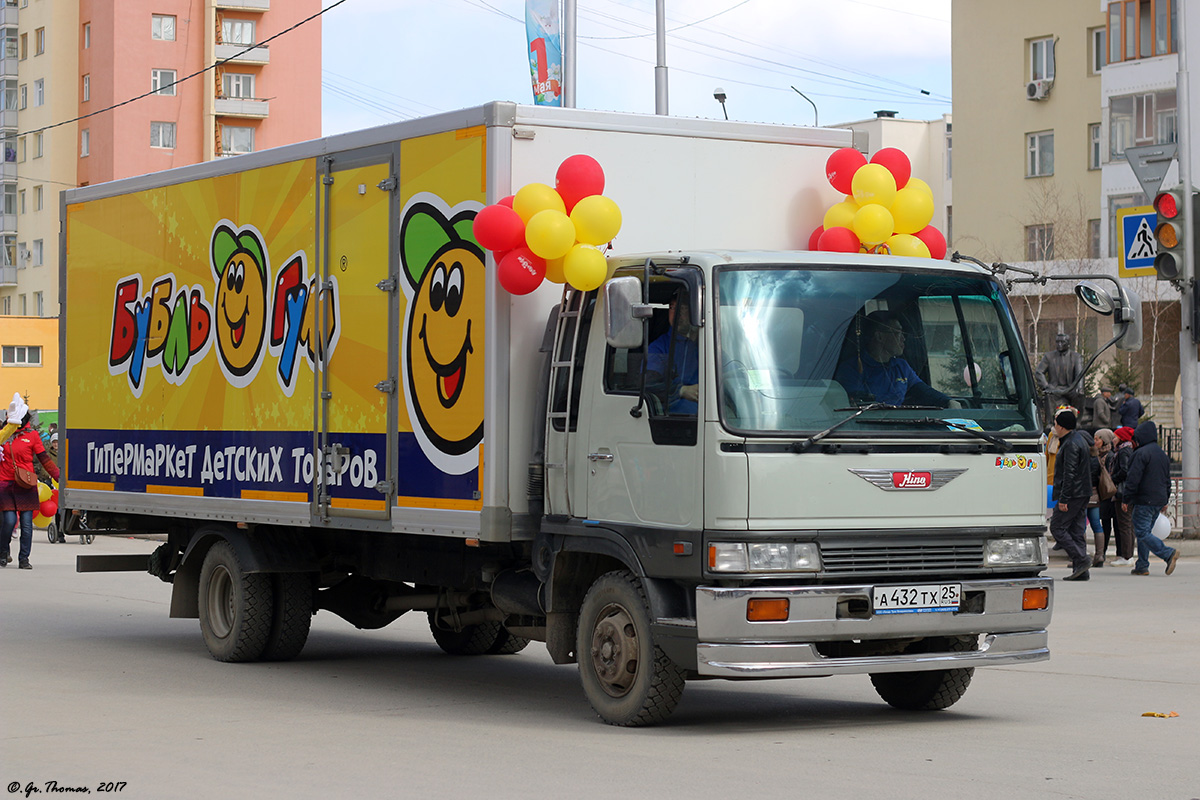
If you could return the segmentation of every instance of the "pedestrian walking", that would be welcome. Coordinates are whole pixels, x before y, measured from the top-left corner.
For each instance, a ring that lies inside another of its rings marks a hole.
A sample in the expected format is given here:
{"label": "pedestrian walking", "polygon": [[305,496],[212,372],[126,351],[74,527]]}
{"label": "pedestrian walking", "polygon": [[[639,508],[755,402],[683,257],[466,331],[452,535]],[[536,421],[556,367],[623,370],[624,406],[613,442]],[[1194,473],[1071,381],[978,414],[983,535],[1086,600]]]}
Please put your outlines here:
{"label": "pedestrian walking", "polygon": [[1113,501],[1113,512],[1117,538],[1117,557],[1113,562],[1113,566],[1132,566],[1135,562],[1135,538],[1131,513],[1123,498],[1124,483],[1134,453],[1133,428],[1122,426],[1114,431],[1115,448],[1109,466],[1110,475],[1117,486],[1117,493]]}
{"label": "pedestrian walking", "polygon": [[1093,405],[1092,410],[1091,425],[1095,430],[1106,429],[1111,429],[1114,423],[1118,404],[1117,399],[1112,397],[1113,393],[1111,387],[1100,387],[1099,393],[1092,398]]}
{"label": "pedestrian walking", "polygon": [[1153,553],[1167,563],[1165,574],[1170,575],[1175,569],[1179,554],[1178,549],[1167,546],[1151,531],[1160,511],[1165,509],[1170,496],[1170,459],[1157,443],[1157,430],[1153,421],[1147,420],[1136,427],[1134,435],[1135,448],[1125,480],[1123,503],[1130,508],[1137,545],[1137,559],[1131,574],[1144,576],[1149,574],[1149,553]]}
{"label": "pedestrian walking", "polygon": [[3,445],[0,461],[0,509],[3,513],[0,523],[0,529],[4,532],[3,541],[0,545],[0,567],[11,563],[11,531],[20,521],[19,569],[31,569],[30,556],[32,541],[32,517],[39,508],[38,483],[32,462],[36,457],[50,476],[56,480],[60,477],[58,467],[45,451],[40,434],[31,424],[32,414],[17,394],[10,408],[9,420],[22,411],[19,427]]}
{"label": "pedestrian walking", "polygon": [[1094,551],[1091,567],[1103,567],[1105,562],[1104,555],[1106,547],[1106,541],[1100,509],[1099,488],[1099,480],[1101,471],[1100,450],[1100,442],[1090,433],[1085,430],[1080,429],[1079,433],[1086,439],[1089,447],[1090,480],[1091,492],[1086,511],[1087,523],[1091,530],[1094,544]]}
{"label": "pedestrian walking", "polygon": [[1089,442],[1077,428],[1077,416],[1072,410],[1062,410],[1055,416],[1054,431],[1059,443],[1054,469],[1053,499],[1055,504],[1050,523],[1051,535],[1071,560],[1072,573],[1063,580],[1085,581],[1090,579],[1089,569],[1091,562],[1087,553],[1085,536],[1087,507],[1092,491],[1092,478]]}
{"label": "pedestrian walking", "polygon": [[1136,428],[1144,410],[1142,403],[1138,400],[1132,388],[1123,384],[1120,388],[1124,398],[1121,402],[1118,411],[1121,426],[1125,427]]}

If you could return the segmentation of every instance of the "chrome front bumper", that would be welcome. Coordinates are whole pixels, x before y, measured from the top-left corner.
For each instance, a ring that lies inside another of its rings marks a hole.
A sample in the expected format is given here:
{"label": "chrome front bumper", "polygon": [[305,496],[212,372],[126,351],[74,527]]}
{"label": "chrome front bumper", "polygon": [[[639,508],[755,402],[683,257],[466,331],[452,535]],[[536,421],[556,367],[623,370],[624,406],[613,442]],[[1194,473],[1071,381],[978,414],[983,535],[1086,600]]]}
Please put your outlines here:
{"label": "chrome front bumper", "polygon": [[[879,615],[849,609],[870,608],[872,585],[749,588],[697,587],[697,668],[701,675],[724,677],[792,677],[912,671],[1030,663],[1049,659],[1047,627],[1051,617],[1053,588],[1050,578],[961,581],[963,597],[976,599],[965,608],[983,609],[972,611]],[[978,650],[868,656],[831,657],[820,654],[815,644],[823,642],[983,635]],[[789,619],[776,622],[749,622],[746,618],[746,601],[756,598],[788,598]],[[1021,607],[1024,589],[1045,587],[1051,590],[1051,602],[1045,610],[1027,611]]]}

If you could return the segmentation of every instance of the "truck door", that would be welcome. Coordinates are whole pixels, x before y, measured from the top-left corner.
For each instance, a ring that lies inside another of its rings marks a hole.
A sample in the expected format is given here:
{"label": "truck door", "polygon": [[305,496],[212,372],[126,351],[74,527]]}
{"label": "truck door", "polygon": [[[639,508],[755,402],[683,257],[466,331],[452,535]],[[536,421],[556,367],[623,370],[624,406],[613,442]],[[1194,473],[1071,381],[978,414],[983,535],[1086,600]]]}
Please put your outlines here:
{"label": "truck door", "polygon": [[[587,517],[596,520],[694,529],[702,526],[702,456],[699,442],[699,420],[703,418],[703,337],[700,329],[687,326],[689,287],[681,282],[663,281],[652,284],[651,303],[675,306],[673,311],[657,310],[644,346],[627,350],[610,348],[604,339],[603,310],[598,307],[588,345],[588,363],[582,392],[587,404],[579,419],[587,419],[586,449],[578,454],[579,466],[587,472]],[[637,404],[643,369],[646,373],[646,400],[638,417],[629,413]]]}
{"label": "truck door", "polygon": [[320,341],[330,343],[320,352],[321,371],[317,383],[317,449],[326,468],[314,475],[317,517],[326,520],[335,515],[387,519],[392,485],[387,430],[397,382],[390,365],[396,363],[394,283],[388,281],[395,273],[389,246],[393,208],[393,154],[378,151],[370,155],[335,155],[324,160],[322,177],[320,235],[324,246],[320,249],[322,292],[317,323]]}

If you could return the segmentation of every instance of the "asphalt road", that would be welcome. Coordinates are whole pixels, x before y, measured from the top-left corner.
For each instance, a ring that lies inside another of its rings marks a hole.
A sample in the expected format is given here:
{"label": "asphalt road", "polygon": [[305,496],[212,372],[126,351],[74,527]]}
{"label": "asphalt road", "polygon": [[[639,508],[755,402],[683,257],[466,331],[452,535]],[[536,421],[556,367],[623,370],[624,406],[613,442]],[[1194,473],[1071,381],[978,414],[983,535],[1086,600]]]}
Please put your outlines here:
{"label": "asphalt road", "polygon": [[[580,690],[574,667],[555,667],[537,642],[517,656],[447,657],[433,644],[421,616],[409,615],[383,631],[361,632],[326,612],[317,615],[306,650],[290,663],[226,665],[209,658],[195,620],[168,619],[170,587],[145,574],[76,574],[73,559],[77,553],[147,552],[155,542],[99,538],[94,545],[53,545],[35,540],[32,571],[0,570],[0,792],[46,798],[72,787],[129,798],[330,797],[465,798],[915,798],[1200,798],[1200,558],[1187,556],[1170,578],[1155,563],[1151,578],[1135,578],[1122,568],[1095,569],[1090,583],[1057,583],[1051,661],[1023,667],[978,670],[966,696],[948,711],[919,714],[897,712],[879,701],[865,676],[741,683],[691,682],[674,716],[663,727],[624,731],[597,722]],[[1143,712],[1173,712],[1178,718],[1142,717]],[[1067,569],[1055,563],[1050,573],[1061,578]]]}

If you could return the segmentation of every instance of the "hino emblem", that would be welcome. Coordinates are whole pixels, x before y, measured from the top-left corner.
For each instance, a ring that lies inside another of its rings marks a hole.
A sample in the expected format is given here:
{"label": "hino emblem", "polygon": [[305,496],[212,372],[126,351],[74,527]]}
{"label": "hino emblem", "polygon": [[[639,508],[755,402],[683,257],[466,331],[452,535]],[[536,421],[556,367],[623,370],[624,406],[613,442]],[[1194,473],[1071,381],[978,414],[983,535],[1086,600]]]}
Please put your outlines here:
{"label": "hino emblem", "polygon": [[848,471],[886,491],[933,490],[940,488],[964,472],[966,469],[939,469],[923,471],[917,470],[908,471],[885,469],[849,469]]}

